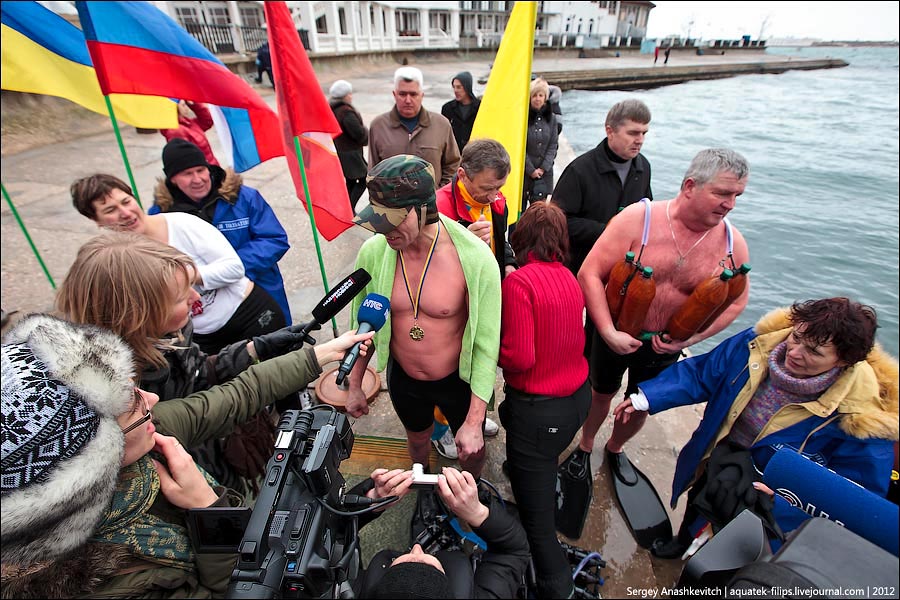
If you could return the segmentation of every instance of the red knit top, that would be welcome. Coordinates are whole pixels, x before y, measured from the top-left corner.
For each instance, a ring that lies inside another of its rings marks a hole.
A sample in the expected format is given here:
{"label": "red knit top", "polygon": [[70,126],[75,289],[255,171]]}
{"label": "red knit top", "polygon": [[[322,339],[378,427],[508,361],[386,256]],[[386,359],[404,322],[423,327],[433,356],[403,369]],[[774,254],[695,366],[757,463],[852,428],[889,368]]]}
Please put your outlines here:
{"label": "red knit top", "polygon": [[504,278],[502,285],[502,312],[501,343],[499,361],[506,382],[515,389],[530,394],[556,396],[566,396],[575,392],[588,378],[588,364],[583,355],[584,345],[583,313],[585,305],[581,288],[572,273],[561,263],[532,261]]}

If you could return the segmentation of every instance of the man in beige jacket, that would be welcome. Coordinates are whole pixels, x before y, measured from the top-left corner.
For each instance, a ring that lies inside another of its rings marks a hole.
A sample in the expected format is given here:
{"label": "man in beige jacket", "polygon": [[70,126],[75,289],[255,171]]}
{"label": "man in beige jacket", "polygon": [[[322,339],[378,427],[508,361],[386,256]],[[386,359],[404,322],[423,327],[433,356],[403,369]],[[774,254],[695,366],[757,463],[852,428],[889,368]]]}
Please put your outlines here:
{"label": "man in beige jacket", "polygon": [[418,68],[406,66],[395,70],[393,96],[396,104],[391,110],[376,117],[370,125],[368,165],[370,169],[383,160],[398,155],[415,155],[431,163],[435,173],[435,187],[439,188],[450,182],[459,165],[460,153],[449,121],[438,113],[422,108],[424,94],[422,73]]}

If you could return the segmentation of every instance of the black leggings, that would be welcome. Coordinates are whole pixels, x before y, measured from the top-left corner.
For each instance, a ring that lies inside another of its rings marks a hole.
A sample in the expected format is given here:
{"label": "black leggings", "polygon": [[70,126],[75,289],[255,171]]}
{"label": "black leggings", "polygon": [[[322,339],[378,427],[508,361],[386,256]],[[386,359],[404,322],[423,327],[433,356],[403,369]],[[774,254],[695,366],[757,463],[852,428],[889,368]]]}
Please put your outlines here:
{"label": "black leggings", "polygon": [[505,399],[499,408],[500,419],[506,431],[506,447],[510,482],[518,508],[521,521],[526,531],[537,575],[540,597],[566,598],[572,590],[572,571],[565,554],[559,545],[554,522],[558,459],[572,441],[586,419],[591,403],[590,384],[586,381],[573,395],[562,397],[534,396],[520,392],[507,385]]}
{"label": "black leggings", "polygon": [[255,336],[275,331],[286,326],[286,319],[280,306],[267,291],[258,285],[254,285],[253,289],[238,307],[228,321],[218,330],[210,334],[194,334],[193,339],[204,353],[211,355],[217,354],[221,349],[230,344],[244,340],[248,340]]}

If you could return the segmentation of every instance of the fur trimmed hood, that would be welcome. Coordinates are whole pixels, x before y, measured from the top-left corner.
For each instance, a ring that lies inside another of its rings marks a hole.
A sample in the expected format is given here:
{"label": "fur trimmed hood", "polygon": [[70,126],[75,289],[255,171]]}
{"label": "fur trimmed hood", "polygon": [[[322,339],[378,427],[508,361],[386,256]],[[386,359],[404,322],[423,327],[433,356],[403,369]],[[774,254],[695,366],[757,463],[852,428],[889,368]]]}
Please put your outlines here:
{"label": "fur trimmed hood", "polygon": [[[222,199],[233,205],[237,200],[243,180],[242,176],[230,168],[224,169],[210,164],[210,171],[215,192],[211,194],[210,198]],[[191,202],[168,178],[158,178],[154,191],[154,200],[161,212],[169,212],[176,203]]]}
{"label": "fur trimmed hood", "polygon": [[2,570],[2,598],[32,599],[84,597],[93,595],[103,583],[122,571],[123,566],[134,563],[133,556],[124,545],[90,542],[74,552],[57,560],[49,561],[26,568],[13,565],[4,564]]}
{"label": "fur trimmed hood", "polygon": [[[900,424],[898,420],[900,401],[900,371],[897,360],[885,352],[877,342],[864,361],[847,368],[845,372],[833,386],[845,385],[846,391],[835,409],[842,414],[839,427],[846,433],[860,439],[873,438],[897,441],[900,433]],[[788,308],[781,308],[772,311],[758,321],[754,328],[757,335],[785,339],[792,326],[789,318],[790,312]],[[874,378],[877,383],[877,394],[875,388]],[[871,394],[866,388],[872,386]]]}
{"label": "fur trimmed hood", "polygon": [[96,528],[115,488],[126,443],[116,418],[133,407],[133,366],[131,349],[118,336],[103,328],[75,325],[47,315],[32,315],[22,320],[3,340],[2,423],[2,563],[24,567],[61,556],[83,545]]}

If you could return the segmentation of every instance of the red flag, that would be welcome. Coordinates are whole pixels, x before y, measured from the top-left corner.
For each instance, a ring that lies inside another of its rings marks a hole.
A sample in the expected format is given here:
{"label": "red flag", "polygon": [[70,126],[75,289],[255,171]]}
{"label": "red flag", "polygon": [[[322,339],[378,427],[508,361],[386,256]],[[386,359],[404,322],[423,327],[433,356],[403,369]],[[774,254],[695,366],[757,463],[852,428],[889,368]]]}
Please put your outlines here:
{"label": "red flag", "polygon": [[295,136],[299,137],[307,183],[317,229],[326,240],[330,241],[352,226],[352,212],[341,165],[332,139],[342,131],[323,94],[285,2],[264,2],[278,109],[284,136],[284,149],[298,198],[305,202],[304,188],[293,140]]}

